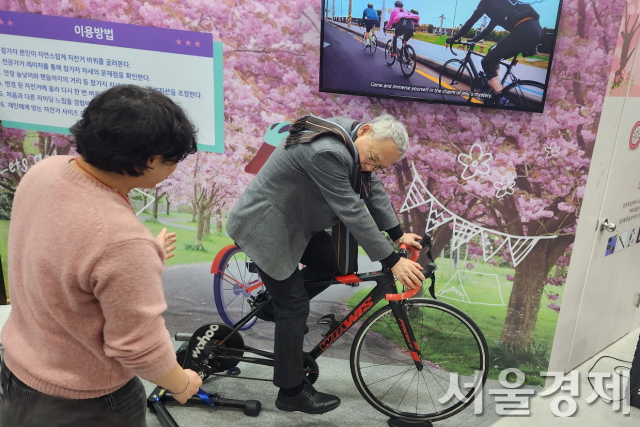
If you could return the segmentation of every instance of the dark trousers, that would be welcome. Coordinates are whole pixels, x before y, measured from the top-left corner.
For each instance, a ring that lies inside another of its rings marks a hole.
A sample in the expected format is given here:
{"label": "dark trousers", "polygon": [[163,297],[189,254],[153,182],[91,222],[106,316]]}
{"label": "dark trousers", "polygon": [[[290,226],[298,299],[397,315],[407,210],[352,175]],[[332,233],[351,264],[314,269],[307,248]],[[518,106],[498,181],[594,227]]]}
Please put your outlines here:
{"label": "dark trousers", "polygon": [[293,388],[303,382],[303,356],[304,330],[309,312],[309,301],[329,286],[305,287],[304,280],[327,280],[333,278],[337,270],[336,255],[331,236],[327,232],[323,231],[314,235],[307,246],[300,261],[305,266],[302,270],[296,269],[291,276],[281,281],[272,278],[258,267],[259,272],[266,288],[272,297],[275,322],[275,341],[274,345],[275,361],[273,383],[277,386],[283,388]]}
{"label": "dark trousers", "polygon": [[4,401],[0,417],[0,426],[29,427],[49,426],[54,427],[82,427],[86,426],[101,427],[108,426],[131,427],[146,427],[146,394],[142,383],[139,378],[135,377],[119,389],[109,394],[95,398],[87,399],[68,399],[46,395],[28,386],[18,379],[2,362],[0,377]]}
{"label": "dark trousers", "polygon": [[535,47],[542,42],[542,29],[538,20],[534,19],[530,19],[520,23],[511,31],[509,35],[496,44],[485,56],[481,62],[482,66],[485,71],[488,81],[498,75],[500,59],[509,58]]}

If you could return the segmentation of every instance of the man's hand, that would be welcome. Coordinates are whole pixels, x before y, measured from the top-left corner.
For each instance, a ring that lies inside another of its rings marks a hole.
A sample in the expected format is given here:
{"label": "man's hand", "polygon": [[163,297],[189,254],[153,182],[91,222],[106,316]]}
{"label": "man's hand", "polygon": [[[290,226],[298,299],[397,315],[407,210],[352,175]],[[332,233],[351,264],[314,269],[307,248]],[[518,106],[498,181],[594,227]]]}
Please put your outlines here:
{"label": "man's hand", "polygon": [[398,245],[403,244],[404,244],[408,246],[411,246],[417,249],[422,249],[422,247],[418,241],[421,240],[421,236],[418,235],[413,233],[405,233],[404,235],[394,242]]}
{"label": "man's hand", "polygon": [[172,253],[176,248],[175,241],[176,243],[176,233],[167,233],[167,229],[163,228],[159,235],[155,237],[159,244],[165,249],[166,255],[166,260],[172,257],[176,254]]}
{"label": "man's hand", "polygon": [[402,258],[390,269],[398,281],[408,288],[413,289],[420,287],[425,278],[421,271],[423,269],[421,265],[405,258]]}

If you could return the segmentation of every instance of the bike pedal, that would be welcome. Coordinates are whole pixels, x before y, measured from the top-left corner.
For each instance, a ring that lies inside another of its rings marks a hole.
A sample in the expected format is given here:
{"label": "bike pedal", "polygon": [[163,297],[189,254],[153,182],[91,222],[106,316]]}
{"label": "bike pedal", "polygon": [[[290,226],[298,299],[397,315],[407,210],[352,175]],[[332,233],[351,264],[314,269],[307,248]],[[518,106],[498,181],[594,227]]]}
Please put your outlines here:
{"label": "bike pedal", "polygon": [[[339,321],[337,321],[334,314],[327,314],[319,319],[317,323],[317,324],[324,325],[328,325],[329,327],[328,331],[332,330],[335,326],[339,324]],[[328,334],[322,334],[322,336],[326,336]]]}
{"label": "bike pedal", "polygon": [[259,305],[265,301],[269,296],[268,291],[264,290],[263,291],[259,291],[256,295],[250,295],[247,300],[247,302],[251,307],[255,307]]}
{"label": "bike pedal", "polygon": [[246,261],[246,266],[247,270],[251,273],[257,273],[257,267],[255,263],[251,261],[247,262]]}

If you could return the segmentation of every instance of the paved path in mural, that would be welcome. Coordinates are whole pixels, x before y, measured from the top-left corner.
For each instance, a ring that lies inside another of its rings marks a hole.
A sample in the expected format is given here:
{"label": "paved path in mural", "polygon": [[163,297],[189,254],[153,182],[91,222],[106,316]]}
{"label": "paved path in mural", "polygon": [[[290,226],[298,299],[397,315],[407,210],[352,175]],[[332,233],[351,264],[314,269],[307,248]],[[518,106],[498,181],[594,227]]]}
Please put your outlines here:
{"label": "paved path in mural", "polygon": [[[168,227],[184,229],[194,230],[198,229],[194,226],[186,225],[183,224],[194,224],[187,218],[177,218],[157,217],[159,223]],[[152,218],[152,215],[138,215],[139,220],[143,222],[147,220]]]}
{"label": "paved path in mural", "polygon": [[[174,266],[166,268],[163,277],[163,282],[168,309],[164,316],[169,331],[172,337],[178,332],[192,332],[204,324],[212,322],[222,322],[215,305],[213,291],[213,276],[210,272],[211,263]],[[321,338],[327,327],[322,325],[317,325],[317,319],[332,312],[338,318],[349,312],[345,301],[358,290],[375,286],[372,281],[355,288],[345,285],[333,285],[314,299],[311,303],[308,325],[310,330],[305,339],[305,349],[310,350]],[[246,344],[254,347],[271,350],[273,346],[274,323],[259,320],[252,328],[242,333]],[[344,337],[331,347],[325,355],[348,360],[352,340],[358,328],[352,328]],[[371,262],[367,256],[360,255],[358,261],[361,272],[372,271],[380,268],[380,262]]]}

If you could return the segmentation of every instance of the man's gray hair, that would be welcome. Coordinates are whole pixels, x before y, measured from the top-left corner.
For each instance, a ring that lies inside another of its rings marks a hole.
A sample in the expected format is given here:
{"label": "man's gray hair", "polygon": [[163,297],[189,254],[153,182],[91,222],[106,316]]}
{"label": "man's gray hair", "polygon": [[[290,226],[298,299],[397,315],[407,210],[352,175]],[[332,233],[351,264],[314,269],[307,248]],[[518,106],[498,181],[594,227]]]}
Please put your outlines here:
{"label": "man's gray hair", "polygon": [[368,123],[372,126],[373,134],[373,138],[378,140],[385,139],[392,139],[395,143],[400,153],[404,156],[408,148],[409,142],[408,134],[404,125],[398,121],[393,116],[386,114],[388,115],[381,115]]}

